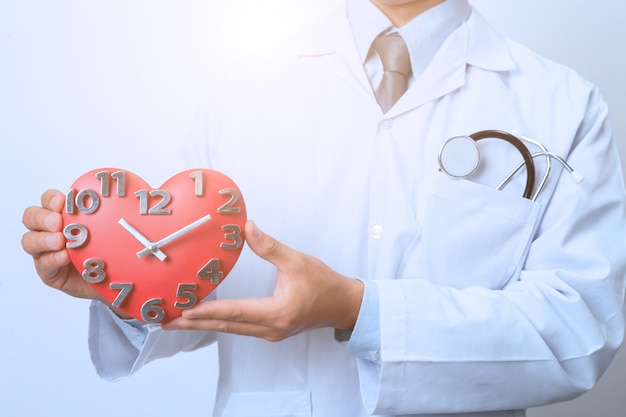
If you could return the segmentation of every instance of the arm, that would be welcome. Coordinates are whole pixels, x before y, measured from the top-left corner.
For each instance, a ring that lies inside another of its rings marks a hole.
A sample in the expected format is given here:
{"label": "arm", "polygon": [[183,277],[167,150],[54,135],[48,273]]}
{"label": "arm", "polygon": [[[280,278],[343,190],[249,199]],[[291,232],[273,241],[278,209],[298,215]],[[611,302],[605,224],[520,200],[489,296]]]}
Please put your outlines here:
{"label": "arm", "polygon": [[349,331],[355,325],[361,302],[363,291],[363,285],[360,281],[343,276],[332,270],[318,259],[303,254],[287,247],[261,231],[252,221],[248,221],[245,230],[246,241],[252,250],[260,257],[274,264],[278,270],[276,287],[272,297],[252,299],[218,300],[199,304],[193,308],[183,311],[182,317],[163,325],[164,329],[189,329],[226,332],[259,337],[271,341],[278,341],[306,330],[321,327],[332,327]]}
{"label": "arm", "polygon": [[[584,120],[578,127],[568,161],[585,172],[585,182],[576,185],[565,175],[547,192],[545,212],[535,232],[520,272],[502,288],[485,288],[479,285],[463,288],[438,285],[430,279],[401,279],[389,281],[375,280],[380,299],[380,362],[360,360],[359,365],[362,390],[367,409],[375,413],[449,412],[452,405],[459,411],[525,408],[571,399],[592,388],[610,363],[624,336],[625,246],[626,229],[624,188],[618,156],[606,117],[606,107],[594,91]],[[472,282],[474,271],[466,269],[459,272],[461,282]],[[440,392],[454,393],[454,403]],[[488,261],[489,254],[483,254],[482,262]]]}
{"label": "arm", "polygon": [[160,325],[147,325],[136,320],[132,321],[123,321],[102,303],[94,302],[90,307],[89,334],[89,346],[92,360],[98,374],[104,379],[111,381],[120,380],[132,375],[148,363],[154,360],[169,357],[181,352],[194,350],[209,345],[215,341],[215,333],[209,332],[178,331],[168,332],[163,331]]}
{"label": "arm", "polygon": [[[38,275],[45,284],[74,297],[92,299],[90,315],[89,344],[94,364],[99,374],[106,379],[113,380],[125,377],[140,369],[146,363],[157,358],[173,355],[179,351],[191,350],[211,343],[215,339],[213,334],[191,332],[183,335],[172,332],[164,336],[159,326],[148,326],[139,323],[113,307],[105,300],[85,281],[71,263],[65,247],[65,239],[61,231],[63,227],[61,213],[64,206],[64,195],[58,190],[48,190],[41,197],[41,207],[30,207],[25,210],[22,223],[29,229],[22,239],[22,245],[25,251],[32,256]],[[162,345],[155,349],[157,342]]]}

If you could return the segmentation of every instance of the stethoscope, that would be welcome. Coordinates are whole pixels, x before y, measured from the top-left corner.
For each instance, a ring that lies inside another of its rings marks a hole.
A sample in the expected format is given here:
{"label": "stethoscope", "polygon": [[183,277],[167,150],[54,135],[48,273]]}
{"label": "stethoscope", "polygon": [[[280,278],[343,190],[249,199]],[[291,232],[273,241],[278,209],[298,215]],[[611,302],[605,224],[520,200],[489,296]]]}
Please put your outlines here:
{"label": "stethoscope", "polygon": [[[544,188],[550,173],[552,159],[558,161],[571,175],[572,180],[576,183],[583,182],[583,176],[572,168],[562,157],[547,150],[543,144],[533,139],[523,136],[518,136],[499,130],[484,130],[467,136],[460,135],[449,138],[441,146],[438,157],[440,170],[455,178],[466,178],[476,171],[480,164],[480,152],[476,141],[489,138],[501,139],[513,145],[520,153],[523,158],[495,188],[500,191],[522,167],[526,166],[526,185],[522,197],[535,201]],[[546,168],[539,184],[535,188],[536,167],[533,159],[542,156],[546,158]],[[538,152],[532,153],[523,142],[528,142],[541,150]]]}

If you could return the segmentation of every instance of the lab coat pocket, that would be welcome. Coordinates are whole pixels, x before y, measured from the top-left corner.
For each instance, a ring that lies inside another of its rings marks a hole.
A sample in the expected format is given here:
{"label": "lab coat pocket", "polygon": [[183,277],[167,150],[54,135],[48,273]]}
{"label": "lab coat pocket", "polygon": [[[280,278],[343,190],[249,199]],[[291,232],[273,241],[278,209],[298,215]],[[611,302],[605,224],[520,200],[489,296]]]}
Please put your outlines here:
{"label": "lab coat pocket", "polygon": [[424,210],[422,244],[422,266],[426,278],[436,283],[460,289],[475,286],[499,289],[518,276],[538,222],[541,209],[540,204],[516,195],[466,180],[453,179],[441,173],[437,173]]}
{"label": "lab coat pocket", "polygon": [[226,406],[221,417],[309,417],[312,415],[311,392],[234,392],[231,393]]}

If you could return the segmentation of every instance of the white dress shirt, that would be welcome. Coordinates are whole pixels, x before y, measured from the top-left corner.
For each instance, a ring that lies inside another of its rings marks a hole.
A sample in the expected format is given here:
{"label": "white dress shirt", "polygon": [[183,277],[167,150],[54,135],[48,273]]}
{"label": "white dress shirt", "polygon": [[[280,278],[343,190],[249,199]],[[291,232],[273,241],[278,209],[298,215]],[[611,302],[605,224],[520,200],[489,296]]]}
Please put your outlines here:
{"label": "white dress shirt", "polygon": [[[446,38],[468,19],[471,9],[466,0],[449,0],[431,8],[401,27],[397,29],[386,16],[370,1],[348,1],[348,17],[354,36],[360,60],[363,64],[374,91],[382,79],[383,70],[381,60],[371,46],[378,34],[397,30],[406,42],[411,60],[412,72],[409,81],[410,87],[432,60]],[[355,356],[375,361],[380,361],[380,342],[378,298],[376,287],[371,281],[364,280],[364,296],[357,325],[354,332],[337,332],[337,339],[344,341],[351,338],[348,349]]]}

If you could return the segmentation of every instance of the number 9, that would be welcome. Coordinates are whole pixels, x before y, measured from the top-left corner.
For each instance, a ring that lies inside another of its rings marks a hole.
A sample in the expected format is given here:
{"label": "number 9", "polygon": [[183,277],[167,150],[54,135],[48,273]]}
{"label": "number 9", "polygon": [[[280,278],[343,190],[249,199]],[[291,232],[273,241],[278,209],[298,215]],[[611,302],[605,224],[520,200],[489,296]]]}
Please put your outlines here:
{"label": "number 9", "polygon": [[66,226],[63,231],[64,235],[68,241],[65,247],[70,249],[79,247],[83,245],[86,241],[88,237],[88,231],[84,225],[76,223],[71,223]]}

